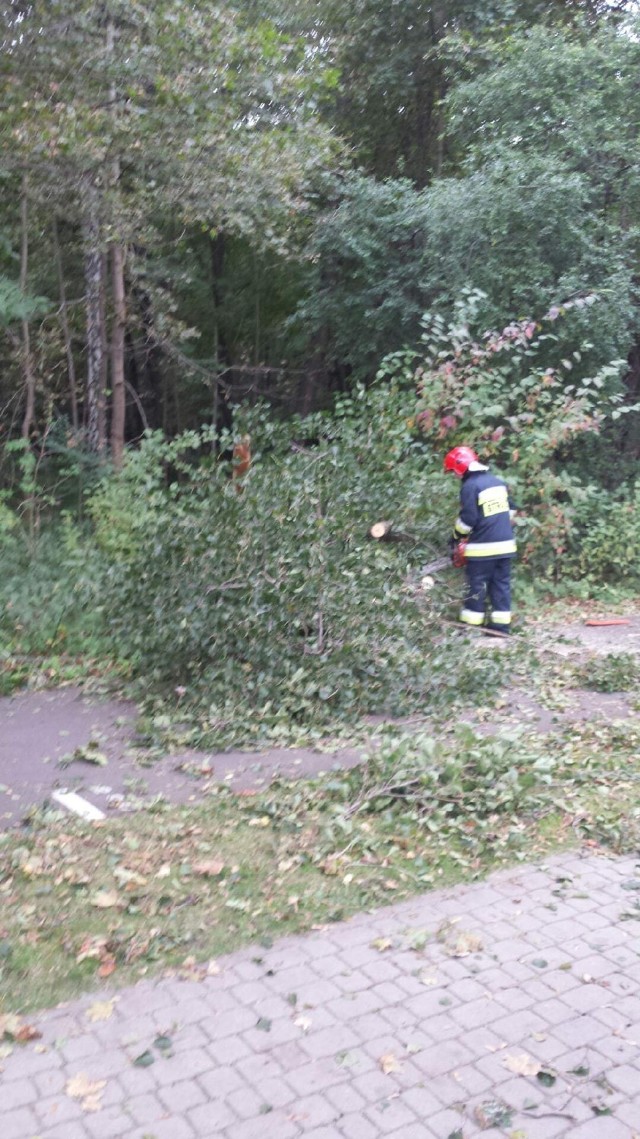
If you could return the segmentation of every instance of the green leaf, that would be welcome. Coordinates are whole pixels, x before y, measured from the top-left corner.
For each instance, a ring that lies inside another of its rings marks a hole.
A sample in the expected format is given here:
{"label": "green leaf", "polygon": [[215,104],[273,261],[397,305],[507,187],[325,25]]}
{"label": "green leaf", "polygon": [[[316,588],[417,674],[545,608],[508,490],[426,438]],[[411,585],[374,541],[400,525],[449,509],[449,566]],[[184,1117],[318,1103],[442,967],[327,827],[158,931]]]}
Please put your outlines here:
{"label": "green leaf", "polygon": [[570,1074],[572,1074],[581,1077],[585,1077],[589,1075],[590,1070],[589,1066],[584,1065],[580,1065],[575,1068],[570,1070]]}
{"label": "green leaf", "polygon": [[541,1069],[537,1074],[537,1079],[544,1087],[552,1087],[556,1082],[557,1077],[555,1073],[548,1069]]}
{"label": "green leaf", "polygon": [[355,1067],[358,1063],[358,1058],[357,1054],[351,1051],[341,1051],[336,1056],[336,1063],[341,1067],[349,1069]]}
{"label": "green leaf", "polygon": [[143,1068],[151,1066],[155,1062],[155,1058],[150,1050],[146,1050],[134,1059],[132,1062],[134,1066]]}

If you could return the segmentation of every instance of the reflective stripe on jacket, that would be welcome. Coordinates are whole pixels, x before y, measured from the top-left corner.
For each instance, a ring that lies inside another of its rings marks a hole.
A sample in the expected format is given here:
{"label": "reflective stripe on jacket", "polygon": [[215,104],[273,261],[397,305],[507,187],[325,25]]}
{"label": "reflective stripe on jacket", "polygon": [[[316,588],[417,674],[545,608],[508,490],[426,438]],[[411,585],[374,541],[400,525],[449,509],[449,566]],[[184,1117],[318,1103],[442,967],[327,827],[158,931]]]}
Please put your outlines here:
{"label": "reflective stripe on jacket", "polygon": [[460,514],[454,526],[454,536],[458,539],[467,539],[465,554],[466,559],[489,557],[513,557],[517,550],[511,522],[511,506],[505,482],[488,470],[468,472],[463,478],[460,494]]}

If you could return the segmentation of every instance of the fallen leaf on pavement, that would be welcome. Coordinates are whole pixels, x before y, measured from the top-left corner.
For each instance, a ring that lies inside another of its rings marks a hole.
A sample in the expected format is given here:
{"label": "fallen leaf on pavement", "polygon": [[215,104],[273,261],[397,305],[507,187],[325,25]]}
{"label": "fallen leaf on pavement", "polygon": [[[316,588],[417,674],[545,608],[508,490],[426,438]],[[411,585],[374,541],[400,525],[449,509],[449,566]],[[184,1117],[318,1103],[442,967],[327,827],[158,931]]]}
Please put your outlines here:
{"label": "fallen leaf on pavement", "polygon": [[86,746],[77,748],[70,754],[61,757],[58,762],[60,766],[65,767],[74,762],[83,762],[102,767],[106,766],[108,762],[107,756],[99,750],[99,744],[95,741],[90,741]]}
{"label": "fallen leaf on pavement", "polygon": [[347,1050],[340,1053],[336,1056],[336,1063],[341,1067],[349,1069],[356,1066],[358,1063],[358,1057],[356,1053]]}
{"label": "fallen leaf on pavement", "polygon": [[375,949],[379,952],[383,952],[391,948],[393,944],[391,939],[387,938],[378,938],[371,943],[371,947]]}
{"label": "fallen leaf on pavement", "polygon": [[469,932],[461,931],[458,933],[448,936],[444,943],[444,949],[448,956],[455,957],[465,957],[481,951],[484,947],[483,940],[477,935]]}
{"label": "fallen leaf on pavement", "polygon": [[416,953],[422,953],[431,939],[431,934],[425,930],[416,930],[412,932],[409,941],[409,948]]}
{"label": "fallen leaf on pavement", "polygon": [[151,1066],[155,1062],[155,1058],[149,1050],[146,1050],[135,1058],[134,1058],[132,1062],[134,1066],[143,1068]]}
{"label": "fallen leaf on pavement", "polygon": [[386,1075],[399,1071],[401,1067],[397,1057],[391,1052],[380,1057],[378,1062],[382,1072]]}
{"label": "fallen leaf on pavement", "polygon": [[19,1016],[12,1014],[0,1015],[0,1041],[4,1040],[21,1044],[27,1043],[33,1040],[40,1039],[42,1033],[32,1025],[25,1024]]}
{"label": "fallen leaf on pavement", "polygon": [[107,1020],[112,1016],[115,1005],[115,998],[108,1001],[94,1003],[87,1011],[87,1018],[93,1022],[97,1022]]}
{"label": "fallen leaf on pavement", "polygon": [[101,1097],[106,1085],[106,1080],[93,1080],[85,1073],[80,1073],[68,1081],[65,1088],[66,1094],[71,1098],[81,1100],[81,1106],[84,1111],[91,1112],[101,1110]]}
{"label": "fallen leaf on pavement", "polygon": [[543,1068],[541,1067],[537,1074],[538,1081],[545,1087],[552,1087],[556,1082],[557,1077],[555,1073],[549,1069]]}
{"label": "fallen leaf on pavement", "polygon": [[539,1072],[541,1068],[540,1063],[525,1053],[518,1054],[508,1054],[503,1059],[504,1065],[511,1071],[517,1074],[525,1076],[536,1076]]}
{"label": "fallen leaf on pavement", "polygon": [[500,1128],[510,1127],[512,1120],[512,1109],[506,1104],[501,1101],[495,1100],[491,1100],[477,1105],[474,1110],[474,1116],[478,1124],[482,1130],[488,1130],[495,1127]]}

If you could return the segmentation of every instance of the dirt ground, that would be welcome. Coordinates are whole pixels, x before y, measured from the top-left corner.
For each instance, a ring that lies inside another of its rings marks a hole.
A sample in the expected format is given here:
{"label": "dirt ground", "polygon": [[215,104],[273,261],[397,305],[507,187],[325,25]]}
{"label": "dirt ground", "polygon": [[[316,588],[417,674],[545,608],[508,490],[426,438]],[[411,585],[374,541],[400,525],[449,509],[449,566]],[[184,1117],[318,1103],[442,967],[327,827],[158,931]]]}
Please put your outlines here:
{"label": "dirt ground", "polygon": [[[548,639],[553,650],[564,656],[577,656],[592,653],[598,654],[629,653],[640,655],[640,615],[635,614],[625,617],[615,615],[612,620],[625,620],[627,624],[591,625],[573,620],[554,623],[547,633],[541,633],[543,640]],[[607,620],[606,616],[593,612],[586,620]]]}
{"label": "dirt ground", "polygon": [[[277,774],[290,778],[308,778],[333,769],[351,767],[361,760],[363,751],[351,747],[330,752],[301,749],[272,749],[260,752],[182,752],[149,762],[143,750],[136,746],[137,709],[133,703],[102,699],[72,687],[26,692],[0,699],[0,830],[20,825],[31,809],[44,806],[55,789],[74,790],[107,813],[119,813],[147,806],[160,796],[176,804],[195,802],[214,784],[225,783],[237,791],[264,788]],[[638,694],[608,694],[572,689],[557,711],[549,711],[524,691],[515,689],[505,694],[504,706],[487,717],[482,710],[468,717],[468,722],[483,732],[523,723],[535,731],[546,732],[564,724],[600,718],[611,721],[638,715],[632,706]],[[588,658],[595,654],[640,653],[640,616],[633,614],[625,625],[589,626],[582,620],[561,621],[535,634],[540,647],[566,657]],[[482,651],[508,651],[508,643],[480,637],[475,640]],[[372,720],[372,731],[379,721]]]}

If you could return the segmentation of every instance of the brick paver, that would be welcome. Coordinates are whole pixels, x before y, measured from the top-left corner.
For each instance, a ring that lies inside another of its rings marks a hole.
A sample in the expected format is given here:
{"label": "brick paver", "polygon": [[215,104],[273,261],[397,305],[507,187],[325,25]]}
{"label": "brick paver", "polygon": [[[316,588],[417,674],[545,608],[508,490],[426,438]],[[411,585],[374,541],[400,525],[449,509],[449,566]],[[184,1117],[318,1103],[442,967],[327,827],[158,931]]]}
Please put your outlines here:
{"label": "brick paver", "polygon": [[[34,1018],[43,1036],[0,1060],[0,1139],[394,1139],[470,1139],[517,1135],[519,1139],[640,1139],[640,925],[630,918],[638,868],[635,859],[573,853],[492,876],[487,882],[434,892],[305,936],[285,938],[258,953],[251,947],[220,961],[221,972],[202,981],[171,978],[143,982],[127,990],[92,995]],[[68,1095],[69,1081],[82,1074],[99,1089],[86,1100]],[[94,1023],[87,1014],[93,1003],[116,996],[112,1017]],[[133,1063],[145,1051],[154,1058],[147,1067]]]}

